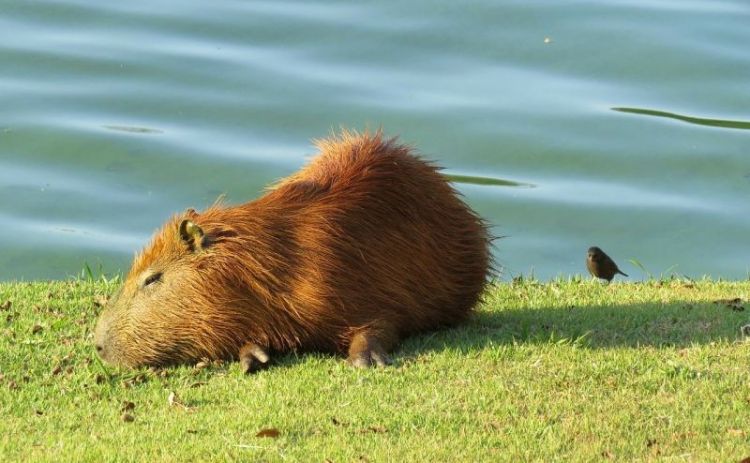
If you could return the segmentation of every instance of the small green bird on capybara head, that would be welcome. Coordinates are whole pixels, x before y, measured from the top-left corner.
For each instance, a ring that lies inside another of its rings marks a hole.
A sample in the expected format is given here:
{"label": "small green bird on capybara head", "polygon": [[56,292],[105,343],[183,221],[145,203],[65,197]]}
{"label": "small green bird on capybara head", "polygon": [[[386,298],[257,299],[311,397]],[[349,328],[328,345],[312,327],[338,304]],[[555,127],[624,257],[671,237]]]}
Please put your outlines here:
{"label": "small green bird on capybara head", "polygon": [[491,268],[488,231],[482,219],[467,206],[434,165],[415,156],[408,147],[376,134],[345,133],[316,143],[320,153],[300,171],[274,185],[262,198],[236,206],[215,205],[199,213],[191,209],[170,219],[135,259],[122,287],[100,316],[94,336],[98,354],[107,362],[128,366],[164,366],[210,359],[240,360],[248,373],[268,364],[271,354],[300,350],[346,353],[353,366],[389,365],[389,354],[404,337],[456,324],[465,320],[479,300]]}

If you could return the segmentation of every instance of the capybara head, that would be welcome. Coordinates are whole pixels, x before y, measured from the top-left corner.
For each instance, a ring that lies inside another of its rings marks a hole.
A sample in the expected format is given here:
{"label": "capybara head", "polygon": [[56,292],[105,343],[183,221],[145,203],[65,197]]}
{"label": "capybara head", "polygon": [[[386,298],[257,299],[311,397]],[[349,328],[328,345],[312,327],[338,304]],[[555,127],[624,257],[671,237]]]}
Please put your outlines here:
{"label": "capybara head", "polygon": [[[207,291],[212,281],[212,270],[208,263],[222,264],[211,258],[212,248],[220,238],[207,236],[203,229],[193,221],[198,215],[190,209],[184,216],[171,219],[155,236],[150,245],[137,256],[122,288],[111,300],[100,318],[95,331],[95,345],[100,356],[107,362],[129,366],[174,364],[203,357],[224,357],[230,354],[220,347],[233,345],[226,329],[222,330],[225,323],[231,323],[232,314],[222,313],[214,295]],[[207,306],[217,310],[206,311]]]}

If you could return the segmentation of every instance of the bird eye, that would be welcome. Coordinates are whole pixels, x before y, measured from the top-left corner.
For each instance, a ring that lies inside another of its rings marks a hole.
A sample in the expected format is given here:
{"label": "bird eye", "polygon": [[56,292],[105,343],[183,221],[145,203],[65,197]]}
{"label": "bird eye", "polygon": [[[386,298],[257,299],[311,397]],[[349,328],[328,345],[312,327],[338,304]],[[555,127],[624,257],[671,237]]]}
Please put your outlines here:
{"label": "bird eye", "polygon": [[158,272],[151,275],[146,278],[143,284],[144,287],[146,287],[161,280],[162,276],[162,272]]}

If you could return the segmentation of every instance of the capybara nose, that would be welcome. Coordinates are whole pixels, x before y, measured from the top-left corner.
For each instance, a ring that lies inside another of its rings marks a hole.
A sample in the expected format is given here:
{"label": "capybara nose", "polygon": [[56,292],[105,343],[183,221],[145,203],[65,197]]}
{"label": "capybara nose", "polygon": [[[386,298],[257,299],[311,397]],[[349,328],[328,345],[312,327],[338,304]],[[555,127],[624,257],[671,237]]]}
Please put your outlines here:
{"label": "capybara nose", "polygon": [[119,359],[117,356],[117,350],[112,348],[114,347],[105,341],[100,343],[95,343],[94,346],[96,350],[96,355],[104,362],[110,364],[115,364],[119,363]]}
{"label": "capybara nose", "polygon": [[95,346],[97,353],[97,354],[101,359],[105,361],[109,361],[107,357],[107,353],[103,344],[96,343]]}

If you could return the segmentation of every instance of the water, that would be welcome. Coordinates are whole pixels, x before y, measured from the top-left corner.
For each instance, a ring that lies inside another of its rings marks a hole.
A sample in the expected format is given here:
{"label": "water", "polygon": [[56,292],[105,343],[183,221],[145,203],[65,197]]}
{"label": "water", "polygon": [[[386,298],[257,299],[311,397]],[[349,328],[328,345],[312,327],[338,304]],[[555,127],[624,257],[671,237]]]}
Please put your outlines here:
{"label": "water", "polygon": [[260,195],[263,186],[298,169],[314,151],[309,141],[339,127],[383,129],[418,147],[425,155],[444,165],[470,204],[494,225],[500,239],[495,253],[506,277],[533,272],[540,279],[583,272],[586,247],[600,245],[636,280],[645,273],[627,260],[636,259],[651,273],[673,272],[694,277],[747,278],[750,271],[750,26],[750,1],[683,0],[586,2],[514,1],[249,2],[245,0],[132,2],[2,0],[0,6],[0,280],[62,278],[79,273],[85,264],[107,272],[125,271],[133,254],[172,212],[209,205],[222,193],[233,203]]}

